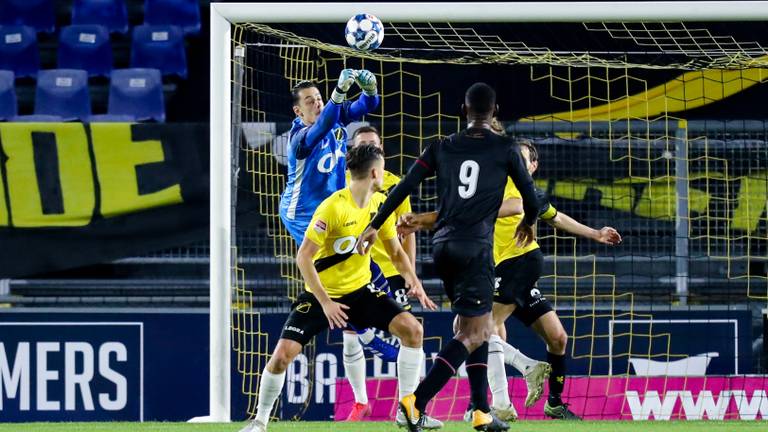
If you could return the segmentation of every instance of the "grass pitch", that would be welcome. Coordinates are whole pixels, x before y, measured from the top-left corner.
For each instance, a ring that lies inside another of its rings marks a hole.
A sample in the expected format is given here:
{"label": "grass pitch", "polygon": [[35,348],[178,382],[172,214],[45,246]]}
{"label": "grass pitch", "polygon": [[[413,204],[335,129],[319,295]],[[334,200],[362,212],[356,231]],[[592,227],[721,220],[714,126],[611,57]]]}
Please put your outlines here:
{"label": "grass pitch", "polygon": [[[691,432],[695,431],[718,432],[747,431],[768,431],[768,421],[665,421],[617,422],[600,421],[578,422],[546,421],[527,421],[512,424],[510,431],[531,432],[650,432],[658,431],[667,432]],[[28,423],[0,424],[0,432],[151,432],[237,432],[246,423],[212,424],[165,423],[145,422],[147,423]],[[347,423],[339,422],[276,422],[269,425],[269,432],[383,432],[406,431],[396,427],[393,423],[381,422]],[[469,432],[473,429],[466,423],[458,422],[448,422],[442,432]]]}

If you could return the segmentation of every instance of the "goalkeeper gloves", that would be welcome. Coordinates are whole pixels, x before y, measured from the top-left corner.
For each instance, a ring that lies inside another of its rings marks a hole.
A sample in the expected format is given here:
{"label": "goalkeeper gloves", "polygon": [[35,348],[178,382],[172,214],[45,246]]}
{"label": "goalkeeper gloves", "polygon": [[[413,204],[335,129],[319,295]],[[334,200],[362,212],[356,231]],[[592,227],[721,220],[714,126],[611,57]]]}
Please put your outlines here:
{"label": "goalkeeper gloves", "polygon": [[356,79],[357,84],[363,91],[366,95],[370,96],[374,96],[377,92],[377,81],[375,75],[371,72],[367,70],[359,70]]}
{"label": "goalkeeper gloves", "polygon": [[335,103],[340,104],[344,101],[346,97],[346,93],[351,87],[353,83],[355,83],[357,77],[358,71],[351,69],[345,69],[341,71],[339,76],[337,85],[333,92],[331,96],[331,100]]}

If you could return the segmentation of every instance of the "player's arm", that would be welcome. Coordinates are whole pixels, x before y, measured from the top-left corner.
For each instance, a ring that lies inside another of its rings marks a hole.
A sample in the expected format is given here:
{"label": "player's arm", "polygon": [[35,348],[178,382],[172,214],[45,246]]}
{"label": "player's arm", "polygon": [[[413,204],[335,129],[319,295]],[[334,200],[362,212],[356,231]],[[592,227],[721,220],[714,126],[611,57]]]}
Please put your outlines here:
{"label": "player's arm", "polygon": [[357,71],[350,69],[344,69],[340,74],[337,85],[330,98],[328,104],[326,104],[314,124],[304,129],[295,136],[299,144],[296,146],[298,158],[303,158],[310,154],[312,150],[331,130],[339,121],[341,116],[347,91],[355,81]]}
{"label": "player's arm", "polygon": [[391,191],[370,224],[358,239],[357,248],[358,252],[362,254],[367,253],[376,241],[378,231],[388,218],[403,201],[406,197],[410,195],[423,180],[434,173],[436,164],[436,144],[433,143],[428,146],[422,154],[413,164],[406,175]]}
{"label": "player's arm", "polygon": [[579,222],[562,212],[555,212],[554,216],[550,218],[541,218],[550,225],[556,228],[570,233],[579,236],[590,239],[603,244],[616,245],[622,241],[620,234],[613,227],[604,227],[599,230],[594,229]]}
{"label": "player's arm", "polygon": [[403,235],[407,235],[423,230],[431,230],[436,222],[438,214],[435,210],[435,212],[421,213],[405,213],[399,218],[397,226],[398,234]]}
{"label": "player's arm", "polygon": [[[414,232],[401,234],[398,232],[401,237],[401,244],[405,252],[408,256],[412,267],[416,269],[416,237]],[[410,199],[408,196],[403,202],[400,207],[396,210],[396,214],[398,217],[404,214],[412,213],[412,208],[410,203]]]}
{"label": "player's arm", "polygon": [[524,212],[523,207],[523,203],[521,199],[517,198],[510,198],[504,200],[501,205],[497,217],[501,218],[513,216],[521,214]]}
{"label": "player's arm", "polygon": [[415,270],[416,264],[416,238],[415,233],[411,233],[404,236],[401,243],[402,247],[408,258],[410,264]]}
{"label": "player's arm", "polygon": [[402,247],[396,236],[382,241],[386,251],[399,274],[404,278],[406,286],[409,290],[407,296],[418,299],[422,306],[430,310],[436,310],[437,306],[434,303],[426,294],[412,266],[409,258]]}

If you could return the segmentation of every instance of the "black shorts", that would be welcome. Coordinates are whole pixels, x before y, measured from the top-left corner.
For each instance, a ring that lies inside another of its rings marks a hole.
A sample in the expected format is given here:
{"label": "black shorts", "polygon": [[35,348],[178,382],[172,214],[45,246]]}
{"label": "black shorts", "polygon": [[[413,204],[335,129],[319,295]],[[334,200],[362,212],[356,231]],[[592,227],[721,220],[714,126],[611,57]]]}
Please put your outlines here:
{"label": "black shorts", "polygon": [[[350,307],[345,312],[348,317],[348,323],[358,329],[373,327],[384,330],[388,330],[389,324],[396,316],[405,310],[383,291],[379,291],[368,284],[353,292],[332,300]],[[308,292],[303,292],[294,302],[290,313],[282,331],[281,338],[295,341],[305,346],[313,337],[329,327],[328,321],[319,302],[315,296]]]}
{"label": "black shorts", "polygon": [[493,299],[494,271],[492,247],[487,244],[475,241],[454,241],[439,242],[435,244],[433,254],[436,272],[443,282],[446,293],[452,303],[452,311],[459,315],[469,317],[479,316],[491,311]]}
{"label": "black shorts", "polygon": [[542,296],[536,285],[543,272],[543,255],[539,248],[525,254],[502,261],[496,268],[496,287],[494,293],[494,302],[508,305],[513,304],[517,305],[513,315],[528,327],[540,317],[553,309],[548,300]]}
{"label": "black shorts", "polygon": [[407,288],[403,277],[399,275],[395,275],[386,278],[389,286],[389,295],[406,311],[410,311],[412,307],[408,298],[407,295],[409,288]]}

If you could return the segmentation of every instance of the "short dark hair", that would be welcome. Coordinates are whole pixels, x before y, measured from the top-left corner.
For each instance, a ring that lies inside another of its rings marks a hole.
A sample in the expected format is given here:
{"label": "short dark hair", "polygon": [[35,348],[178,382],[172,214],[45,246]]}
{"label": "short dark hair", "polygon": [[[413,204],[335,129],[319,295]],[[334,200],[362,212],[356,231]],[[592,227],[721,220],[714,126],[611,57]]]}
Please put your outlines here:
{"label": "short dark hair", "polygon": [[465,104],[467,105],[468,109],[477,114],[489,114],[494,111],[496,103],[496,93],[494,89],[487,84],[482,82],[478,82],[471,85],[465,94]]}
{"label": "short dark hair", "polygon": [[356,178],[356,179],[364,177],[370,169],[372,165],[376,160],[384,158],[384,152],[378,147],[371,144],[362,144],[360,145],[349,148],[346,154],[346,163],[352,178]]}
{"label": "short dark hair", "polygon": [[529,152],[529,162],[537,162],[539,158],[537,149],[531,140],[526,138],[519,138],[515,140],[520,146],[528,148]]}
{"label": "short dark hair", "polygon": [[373,127],[375,126],[365,125],[367,126],[361,126],[355,130],[351,138],[351,140],[353,143],[355,139],[359,134],[366,133],[372,133],[376,134],[381,140],[381,136],[377,128]]}
{"label": "short dark hair", "polygon": [[309,88],[319,88],[317,83],[310,81],[304,80],[299,82],[292,88],[291,92],[292,98],[292,102],[293,106],[298,105],[300,100],[299,93],[301,90]]}

